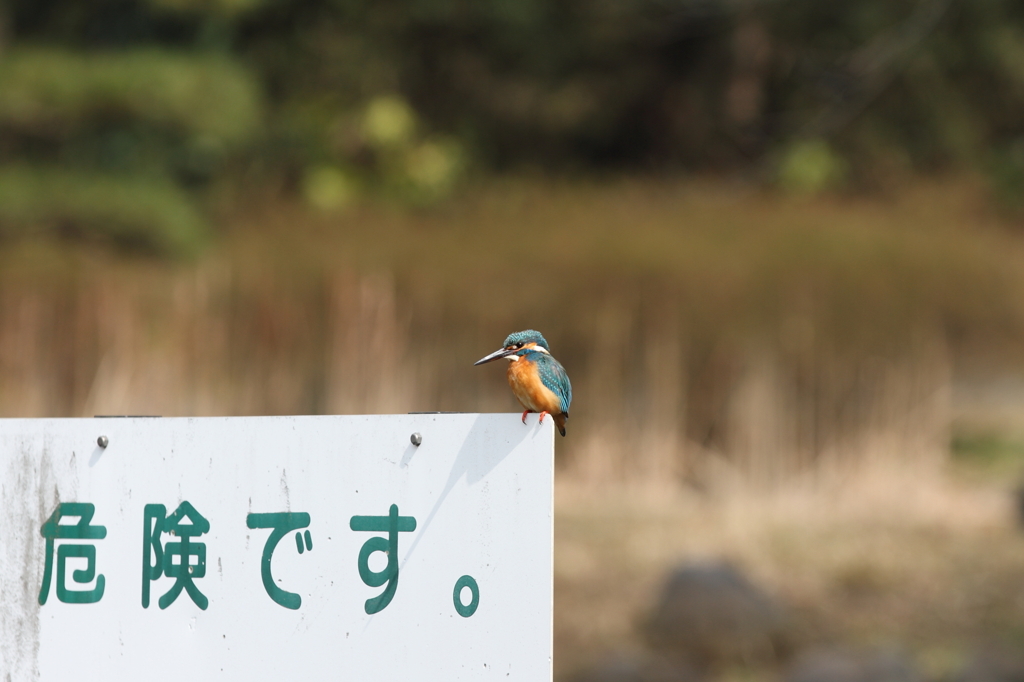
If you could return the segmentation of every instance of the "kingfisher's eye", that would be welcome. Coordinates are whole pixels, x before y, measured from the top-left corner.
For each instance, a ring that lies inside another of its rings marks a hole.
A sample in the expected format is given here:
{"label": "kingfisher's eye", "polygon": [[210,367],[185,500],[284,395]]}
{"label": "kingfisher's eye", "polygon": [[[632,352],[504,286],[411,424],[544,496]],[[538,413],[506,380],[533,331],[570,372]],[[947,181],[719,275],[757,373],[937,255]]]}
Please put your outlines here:
{"label": "kingfisher's eye", "polygon": [[523,342],[522,342],[515,344],[515,348],[520,349],[525,345]]}

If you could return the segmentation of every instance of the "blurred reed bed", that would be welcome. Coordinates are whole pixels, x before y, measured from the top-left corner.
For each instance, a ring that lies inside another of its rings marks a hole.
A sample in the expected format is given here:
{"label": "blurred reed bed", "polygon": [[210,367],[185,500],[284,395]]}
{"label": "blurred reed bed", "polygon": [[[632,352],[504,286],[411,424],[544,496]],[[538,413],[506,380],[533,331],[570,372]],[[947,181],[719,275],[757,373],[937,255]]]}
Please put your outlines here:
{"label": "blurred reed bed", "polygon": [[318,213],[272,197],[238,203],[216,250],[192,265],[170,265],[69,242],[8,242],[0,256],[0,416],[315,414],[427,411],[515,411],[501,369],[470,366],[516,328],[542,329],[572,377],[575,396],[568,437],[557,441],[562,477],[599,489],[609,485],[717,485],[736,479],[770,484],[801,473],[843,468],[875,457],[938,463],[949,446],[951,378],[967,357],[1016,363],[1024,318],[1024,255],[1016,237],[989,215],[969,182],[933,183],[910,189],[898,198],[786,199],[719,182],[649,180],[594,182],[495,181],[435,209],[414,211],[370,204],[339,213]]}

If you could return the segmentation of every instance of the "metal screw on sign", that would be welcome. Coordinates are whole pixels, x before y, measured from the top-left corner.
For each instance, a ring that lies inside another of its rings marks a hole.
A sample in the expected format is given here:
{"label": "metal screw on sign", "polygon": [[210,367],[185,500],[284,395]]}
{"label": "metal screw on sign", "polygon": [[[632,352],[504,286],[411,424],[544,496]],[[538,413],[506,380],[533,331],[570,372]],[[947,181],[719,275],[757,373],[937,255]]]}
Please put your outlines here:
{"label": "metal screw on sign", "polygon": [[422,442],[422,435],[418,432],[416,432],[411,435],[410,439],[411,443],[415,446],[420,446]]}
{"label": "metal screw on sign", "polygon": [[97,444],[99,447],[104,449],[108,447],[109,443],[108,436],[102,435],[97,438]]}

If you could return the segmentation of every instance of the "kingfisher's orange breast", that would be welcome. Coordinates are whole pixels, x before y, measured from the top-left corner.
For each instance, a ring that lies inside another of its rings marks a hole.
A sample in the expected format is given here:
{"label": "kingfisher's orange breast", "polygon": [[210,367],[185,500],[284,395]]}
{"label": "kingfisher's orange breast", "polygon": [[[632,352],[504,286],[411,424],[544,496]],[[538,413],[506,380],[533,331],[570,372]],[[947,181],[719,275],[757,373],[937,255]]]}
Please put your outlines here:
{"label": "kingfisher's orange breast", "polygon": [[561,413],[561,402],[555,393],[546,387],[541,380],[535,363],[524,360],[509,362],[507,373],[508,382],[516,397],[525,408],[534,412],[547,412],[553,415]]}

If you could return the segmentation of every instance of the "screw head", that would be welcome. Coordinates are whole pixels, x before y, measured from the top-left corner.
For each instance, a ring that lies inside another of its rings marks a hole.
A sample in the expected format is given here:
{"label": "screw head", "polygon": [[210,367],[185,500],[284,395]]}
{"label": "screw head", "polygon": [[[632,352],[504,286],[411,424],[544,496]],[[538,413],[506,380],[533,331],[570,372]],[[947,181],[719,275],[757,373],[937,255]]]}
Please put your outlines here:
{"label": "screw head", "polygon": [[100,448],[107,448],[109,444],[109,440],[107,436],[102,435],[97,438],[97,443]]}
{"label": "screw head", "polygon": [[418,432],[416,432],[411,435],[410,439],[411,443],[415,446],[420,446],[422,442],[422,435]]}

